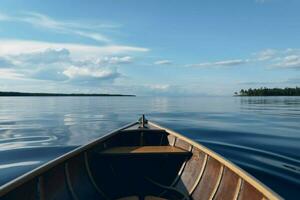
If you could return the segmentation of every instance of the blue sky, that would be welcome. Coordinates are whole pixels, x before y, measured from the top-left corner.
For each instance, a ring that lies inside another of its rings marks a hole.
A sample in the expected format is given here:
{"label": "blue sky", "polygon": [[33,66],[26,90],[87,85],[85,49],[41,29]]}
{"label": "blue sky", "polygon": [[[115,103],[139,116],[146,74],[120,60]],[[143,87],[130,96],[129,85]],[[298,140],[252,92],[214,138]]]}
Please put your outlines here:
{"label": "blue sky", "polygon": [[215,0],[171,1],[109,0],[105,1],[99,0],[82,1],[70,0],[52,1],[26,0],[2,0],[0,7],[0,91],[48,92],[125,93],[141,95],[201,95],[231,95],[242,88],[259,87],[292,87],[300,85],[300,0],[237,0],[219,1]]}

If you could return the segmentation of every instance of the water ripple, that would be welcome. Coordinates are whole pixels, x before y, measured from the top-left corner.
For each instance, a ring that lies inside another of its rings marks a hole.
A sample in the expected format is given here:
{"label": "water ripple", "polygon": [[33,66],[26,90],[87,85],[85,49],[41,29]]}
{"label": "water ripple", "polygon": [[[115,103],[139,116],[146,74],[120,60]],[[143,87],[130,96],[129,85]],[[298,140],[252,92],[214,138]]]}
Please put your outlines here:
{"label": "water ripple", "polygon": [[240,166],[287,199],[294,199],[300,195],[299,171],[300,165],[300,97],[178,97],[174,98],[160,97],[65,97],[0,97],[0,185],[72,149],[76,146],[85,144],[94,139],[110,131],[135,120],[143,113],[151,120],[162,124],[204,144]]}

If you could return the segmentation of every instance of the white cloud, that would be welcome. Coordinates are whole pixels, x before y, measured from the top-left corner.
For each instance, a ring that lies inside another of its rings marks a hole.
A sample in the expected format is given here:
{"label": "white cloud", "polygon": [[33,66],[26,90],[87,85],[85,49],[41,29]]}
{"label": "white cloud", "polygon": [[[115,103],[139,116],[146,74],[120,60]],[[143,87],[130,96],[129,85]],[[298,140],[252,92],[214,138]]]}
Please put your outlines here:
{"label": "white cloud", "polygon": [[87,45],[71,43],[54,43],[38,41],[24,40],[5,40],[1,39],[0,42],[0,56],[13,55],[17,55],[27,53],[32,53],[44,51],[48,49],[67,49],[71,54],[70,56],[76,59],[92,58],[122,54],[146,52],[150,50],[147,48],[133,46],[117,45],[105,45],[101,46]]}
{"label": "white cloud", "polygon": [[156,84],[152,85],[148,85],[147,87],[152,90],[161,91],[168,91],[166,90],[170,89],[170,85],[168,84]]}
{"label": "white cloud", "polygon": [[120,57],[115,56],[111,57],[107,57],[101,58],[97,61],[99,64],[126,64],[131,63],[133,62],[133,58],[130,56],[126,56]]}
{"label": "white cloud", "polygon": [[[105,42],[105,45],[88,45],[73,43],[54,43],[41,41],[23,40],[16,40],[0,39],[0,67],[7,69],[9,67],[13,66],[13,70],[27,78],[44,80],[63,81],[74,81],[85,80],[85,82],[99,80],[104,80],[113,81],[120,75],[113,65],[127,64],[133,62],[132,54],[147,52],[148,48],[126,45],[118,45],[110,43],[110,39],[101,33],[104,29],[117,28],[112,24],[107,24],[90,22],[76,21],[67,21],[57,20],[43,14],[31,12],[26,12],[16,15],[7,15],[0,12],[0,21],[7,21],[25,23],[29,24],[37,28],[42,28],[59,33],[77,35],[99,41]],[[16,77],[14,73],[5,71],[5,73],[9,77]]]}
{"label": "white cloud", "polygon": [[215,62],[214,65],[223,66],[233,66],[247,63],[248,62],[247,60],[237,59],[235,60],[228,60]]}
{"label": "white cloud", "polygon": [[76,78],[89,77],[101,79],[105,79],[118,76],[117,73],[110,70],[95,68],[90,68],[84,67],[86,68],[71,66],[63,71],[63,75],[64,74],[70,78],[72,79]]}
{"label": "white cloud", "polygon": [[98,24],[92,24],[85,22],[67,21],[57,20],[49,17],[49,16],[38,13],[32,12],[26,12],[20,15],[12,16],[11,16],[3,14],[0,13],[0,21],[13,21],[26,23],[38,28],[42,28],[50,30],[58,33],[78,35],[87,38],[102,42],[110,42],[110,39],[99,32],[103,29],[106,28],[110,28],[114,26],[110,25],[112,26],[106,26],[104,25],[102,26]]}
{"label": "white cloud", "polygon": [[[152,84],[135,86],[131,86],[131,90],[136,94],[146,95],[171,96],[206,96],[208,95],[202,91],[206,89],[207,89],[207,85],[211,85],[208,87],[212,87],[212,84],[208,83],[202,84],[204,83],[190,84],[192,83],[177,85],[179,84],[166,84],[161,83],[157,84]],[[218,88],[220,87],[218,86],[214,86]],[[213,89],[210,90],[213,91]]]}
{"label": "white cloud", "polygon": [[288,85],[299,84],[300,82],[300,78],[288,78],[284,80],[270,81],[258,81],[242,82],[241,82],[237,84],[244,85],[258,85],[260,87],[270,85]]}
{"label": "white cloud", "polygon": [[24,72],[28,79],[39,80],[55,81],[58,82],[68,81],[69,79],[66,75],[61,72],[65,69],[63,68],[59,68],[52,65],[47,67],[44,66],[40,68],[31,70],[32,71],[28,70],[27,72]]}
{"label": "white cloud", "polygon": [[13,69],[0,69],[0,78],[5,79],[14,79],[12,80],[19,79],[24,79],[24,75],[17,72]]}
{"label": "white cloud", "polygon": [[95,40],[99,41],[108,42],[110,41],[107,37],[103,35],[98,33],[88,32],[78,31],[74,31],[74,33],[79,35],[82,36]]}
{"label": "white cloud", "polygon": [[154,64],[157,65],[168,65],[172,64],[172,61],[170,60],[157,60],[159,61],[155,61]]}
{"label": "white cloud", "polygon": [[62,49],[47,49],[43,51],[39,51],[31,53],[24,53],[14,56],[12,56],[13,59],[20,63],[25,63],[23,62],[34,64],[39,64],[43,63],[47,64],[54,63],[62,62],[66,62],[70,60],[70,51],[64,48]]}
{"label": "white cloud", "polygon": [[257,58],[258,61],[263,61],[272,59],[278,52],[277,50],[271,49],[266,49],[264,50],[259,52],[255,54]]}
{"label": "white cloud", "polygon": [[300,55],[290,55],[286,56],[282,58],[278,59],[280,61],[278,62],[273,65],[274,67],[285,68],[289,68],[300,69]]}
{"label": "white cloud", "polygon": [[243,59],[239,59],[227,60],[212,62],[204,62],[196,64],[190,64],[185,66],[192,67],[206,68],[209,67],[216,68],[225,67],[236,66],[248,64],[250,63],[256,65],[261,65],[274,67],[281,68],[292,68],[296,69],[300,68],[300,50],[298,49],[293,49],[290,48],[281,50],[275,49],[266,49],[253,54],[249,58]]}
{"label": "white cloud", "polygon": [[237,59],[233,60],[228,60],[212,62],[207,62],[195,64],[186,65],[188,66],[191,67],[215,67],[234,66],[241,65],[245,64],[249,62],[249,60],[245,59],[247,60],[240,59]]}
{"label": "white cloud", "polygon": [[300,67],[300,49],[294,49],[290,48],[282,50],[268,49],[264,50],[255,54],[257,59],[253,61],[263,62],[267,61],[267,65],[272,68],[280,68],[285,69],[283,68],[289,69],[287,68],[299,69]]}
{"label": "white cloud", "polygon": [[111,56],[97,57],[86,59],[75,58],[71,56],[72,52],[65,48],[61,49],[48,49],[15,55],[6,55],[5,60],[0,58],[0,65],[3,68],[9,68],[7,63],[14,62],[11,68],[15,71],[3,71],[2,74],[13,78],[19,77],[21,73],[23,78],[32,79],[58,81],[62,81],[66,82],[70,81],[73,83],[81,83],[90,84],[101,83],[105,81],[111,83],[116,79],[122,75],[116,71],[115,65],[126,64],[132,62],[133,58],[130,56]]}

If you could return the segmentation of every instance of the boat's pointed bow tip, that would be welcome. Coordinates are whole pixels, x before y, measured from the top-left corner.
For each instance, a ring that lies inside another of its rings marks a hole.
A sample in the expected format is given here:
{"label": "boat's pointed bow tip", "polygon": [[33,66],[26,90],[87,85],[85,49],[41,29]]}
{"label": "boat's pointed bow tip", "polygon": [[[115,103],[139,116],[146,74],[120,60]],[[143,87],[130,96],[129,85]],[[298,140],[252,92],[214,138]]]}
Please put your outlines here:
{"label": "boat's pointed bow tip", "polygon": [[140,127],[144,128],[145,126],[146,123],[147,125],[148,121],[145,117],[145,114],[141,114],[143,115],[138,119],[138,123],[140,124]]}

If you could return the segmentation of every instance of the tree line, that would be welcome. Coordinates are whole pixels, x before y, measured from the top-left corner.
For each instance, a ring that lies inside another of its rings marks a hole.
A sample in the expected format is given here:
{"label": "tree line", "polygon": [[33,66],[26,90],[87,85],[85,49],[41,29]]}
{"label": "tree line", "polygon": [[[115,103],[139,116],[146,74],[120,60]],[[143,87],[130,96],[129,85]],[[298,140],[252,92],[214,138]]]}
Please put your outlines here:
{"label": "tree line", "polygon": [[254,89],[251,88],[247,89],[242,89],[238,92],[235,92],[235,95],[238,96],[300,96],[300,89],[299,87],[291,88],[285,87],[287,88],[269,88],[263,87],[265,88],[260,87],[262,88]]}
{"label": "tree line", "polygon": [[93,94],[81,93],[36,93],[18,92],[1,92],[0,90],[0,96],[135,96],[135,95],[117,94]]}

